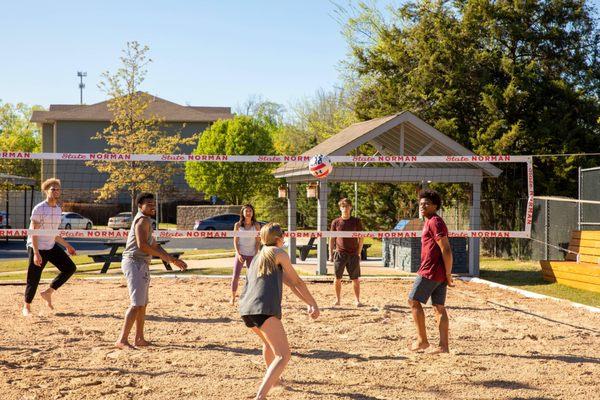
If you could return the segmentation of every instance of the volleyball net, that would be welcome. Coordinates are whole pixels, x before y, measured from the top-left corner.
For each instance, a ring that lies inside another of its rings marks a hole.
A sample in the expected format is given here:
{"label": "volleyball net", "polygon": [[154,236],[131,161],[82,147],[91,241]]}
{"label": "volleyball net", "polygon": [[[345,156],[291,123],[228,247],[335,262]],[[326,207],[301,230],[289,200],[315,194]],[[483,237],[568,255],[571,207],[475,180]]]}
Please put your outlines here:
{"label": "volleyball net", "polygon": [[[378,239],[421,237],[422,221],[419,215],[418,194],[421,189],[430,188],[441,194],[442,206],[438,213],[445,221],[452,237],[479,238],[530,238],[534,216],[534,190],[532,157],[526,156],[414,156],[392,155],[357,156],[328,156],[333,168],[331,173],[321,180],[312,176],[308,167],[311,156],[247,155],[46,153],[0,152],[0,237],[22,237],[28,234],[56,234],[68,238],[97,239],[119,239],[127,236],[134,196],[144,190],[156,195],[157,209],[155,237],[168,239],[221,238],[257,235],[251,232],[234,232],[232,226],[242,204],[251,203],[255,206],[257,219],[262,222],[277,222],[286,227],[286,236],[293,238],[361,237]],[[47,178],[61,179],[63,220],[58,231],[28,230],[32,207],[46,198],[39,186]],[[329,231],[330,222],[341,214],[337,202],[345,197],[353,203],[353,215],[361,218],[363,230],[354,231]]]}

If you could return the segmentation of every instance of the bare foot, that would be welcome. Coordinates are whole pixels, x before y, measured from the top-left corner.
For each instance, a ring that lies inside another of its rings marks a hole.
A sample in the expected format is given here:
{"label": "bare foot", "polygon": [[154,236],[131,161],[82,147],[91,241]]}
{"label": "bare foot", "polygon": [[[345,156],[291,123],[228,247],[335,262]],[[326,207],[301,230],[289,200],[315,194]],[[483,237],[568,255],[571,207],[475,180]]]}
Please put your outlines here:
{"label": "bare foot", "polygon": [[355,302],[355,306],[358,308],[362,307],[365,305],[358,300]]}
{"label": "bare foot", "polygon": [[135,342],[135,346],[137,347],[141,347],[150,346],[151,344],[151,342],[147,341],[144,339],[136,339]]}
{"label": "bare foot", "polygon": [[421,342],[416,341],[409,345],[408,348],[409,350],[415,352],[421,352],[428,348],[430,346],[428,342],[421,343]]}
{"label": "bare foot", "polygon": [[122,350],[126,350],[135,349],[135,347],[131,345],[128,341],[122,342],[123,341],[118,341],[116,342],[115,343],[115,347]]}
{"label": "bare foot", "polygon": [[235,298],[231,298],[229,301],[229,304],[233,306],[235,303]]}
{"label": "bare foot", "polygon": [[449,353],[449,348],[447,347],[439,346],[435,348],[428,352],[428,354],[438,354]]}
{"label": "bare foot", "polygon": [[334,307],[340,306],[340,300],[338,300],[331,306]]}
{"label": "bare foot", "polygon": [[30,317],[32,315],[29,307],[24,306],[22,309],[22,315],[25,317]]}
{"label": "bare foot", "polygon": [[52,300],[51,298],[52,294],[49,290],[45,290],[45,291],[40,292],[40,296],[42,297],[46,304],[49,309],[53,310],[54,308],[52,304]]}

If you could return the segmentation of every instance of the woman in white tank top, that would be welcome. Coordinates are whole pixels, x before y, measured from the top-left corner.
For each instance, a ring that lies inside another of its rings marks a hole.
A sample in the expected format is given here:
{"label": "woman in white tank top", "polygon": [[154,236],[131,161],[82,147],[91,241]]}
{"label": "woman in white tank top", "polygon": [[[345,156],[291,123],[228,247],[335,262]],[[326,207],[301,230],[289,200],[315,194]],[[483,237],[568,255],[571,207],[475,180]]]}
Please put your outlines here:
{"label": "woman in white tank top", "polygon": [[260,247],[260,239],[258,235],[260,229],[260,225],[256,220],[254,207],[248,203],[241,208],[240,215],[240,220],[234,225],[234,231],[247,232],[251,231],[255,233],[255,236],[234,237],[235,259],[231,283],[231,297],[230,304],[234,305],[240,276],[244,263],[248,269],[253,258],[257,253]]}

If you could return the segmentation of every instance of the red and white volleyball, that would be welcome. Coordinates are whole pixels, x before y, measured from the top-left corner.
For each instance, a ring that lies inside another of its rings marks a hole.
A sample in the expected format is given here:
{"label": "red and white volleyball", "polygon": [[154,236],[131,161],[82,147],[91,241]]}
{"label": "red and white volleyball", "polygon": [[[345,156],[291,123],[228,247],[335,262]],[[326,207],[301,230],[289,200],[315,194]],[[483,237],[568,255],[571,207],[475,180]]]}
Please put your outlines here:
{"label": "red and white volleyball", "polygon": [[328,176],[332,171],[333,167],[331,161],[328,156],[322,155],[316,155],[311,158],[309,164],[309,171],[315,178],[322,179]]}

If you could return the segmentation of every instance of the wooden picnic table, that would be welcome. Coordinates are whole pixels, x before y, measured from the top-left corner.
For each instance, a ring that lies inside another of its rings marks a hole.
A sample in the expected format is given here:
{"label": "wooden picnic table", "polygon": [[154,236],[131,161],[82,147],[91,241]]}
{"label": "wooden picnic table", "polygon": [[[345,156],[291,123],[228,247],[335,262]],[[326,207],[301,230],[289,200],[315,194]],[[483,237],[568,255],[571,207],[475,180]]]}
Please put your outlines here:
{"label": "wooden picnic table", "polygon": [[[315,243],[315,237],[311,237],[306,245],[298,245],[297,248],[300,253],[300,258],[303,262],[308,256],[310,250],[317,249],[317,245]],[[367,251],[371,244],[364,244],[360,255],[361,260],[367,260]],[[326,246],[326,251],[328,251],[328,240]]]}
{"label": "wooden picnic table", "polygon": [[[89,255],[95,262],[104,262],[103,266],[100,273],[106,273],[110,266],[112,262],[122,262],[122,253],[117,253],[118,249],[122,247],[124,248],[126,244],[126,240],[109,240],[102,243],[106,246],[110,248],[110,252],[106,253],[93,254]],[[155,241],[162,246],[170,241],[164,239],[160,239]],[[168,262],[161,260],[165,266],[166,270],[172,270],[172,268]],[[170,253],[171,255],[177,258],[183,253],[180,252]],[[155,256],[152,258],[160,258]]]}

